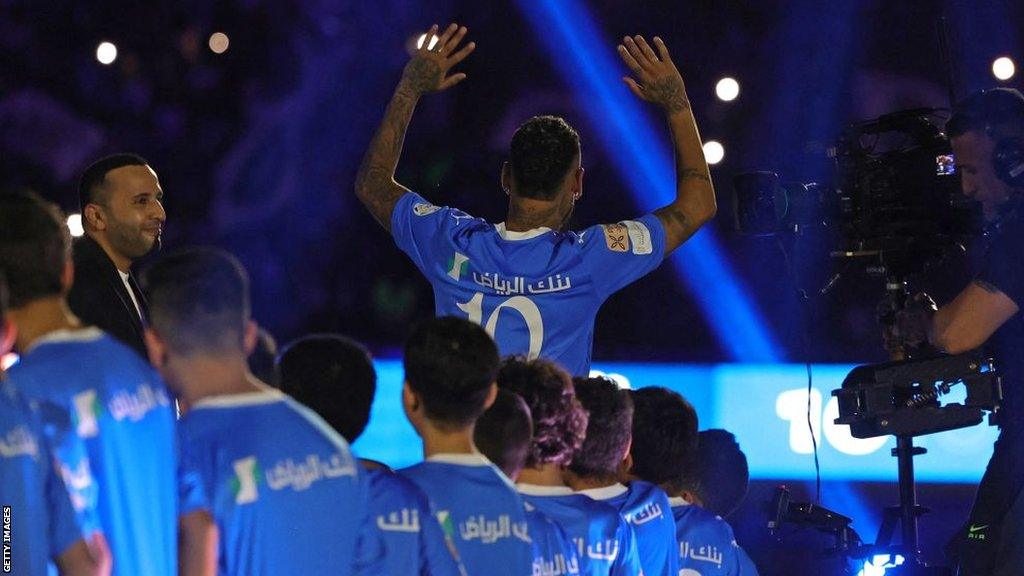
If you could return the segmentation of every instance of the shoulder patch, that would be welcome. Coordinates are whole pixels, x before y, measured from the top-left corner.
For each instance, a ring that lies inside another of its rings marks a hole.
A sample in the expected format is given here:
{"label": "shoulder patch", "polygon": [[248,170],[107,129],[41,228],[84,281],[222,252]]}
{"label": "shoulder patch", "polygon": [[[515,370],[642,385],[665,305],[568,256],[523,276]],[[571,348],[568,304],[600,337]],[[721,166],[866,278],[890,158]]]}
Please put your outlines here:
{"label": "shoulder patch", "polygon": [[632,253],[639,255],[644,255],[651,254],[653,250],[651,235],[647,226],[643,222],[629,220],[619,223],[625,226],[632,244]]}
{"label": "shoulder patch", "polygon": [[602,225],[602,227],[608,249],[614,252],[627,252],[629,249],[630,239],[626,226],[619,224],[610,224],[606,225]]}
{"label": "shoulder patch", "polygon": [[413,211],[415,215],[420,216],[426,216],[433,213],[439,211],[442,207],[426,203],[416,203],[413,207]]}

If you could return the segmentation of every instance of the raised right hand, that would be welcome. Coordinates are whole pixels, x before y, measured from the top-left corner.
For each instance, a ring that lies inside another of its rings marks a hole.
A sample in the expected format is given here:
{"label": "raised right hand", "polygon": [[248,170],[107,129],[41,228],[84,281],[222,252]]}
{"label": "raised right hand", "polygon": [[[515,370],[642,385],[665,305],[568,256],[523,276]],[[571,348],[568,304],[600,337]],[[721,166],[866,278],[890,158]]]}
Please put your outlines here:
{"label": "raised right hand", "polygon": [[399,90],[408,92],[417,97],[425,93],[443,91],[459,83],[468,76],[464,73],[449,74],[450,69],[467,57],[475,48],[475,43],[470,42],[456,52],[468,29],[452,22],[435,44],[431,42],[437,33],[439,28],[436,24],[428,31],[422,45],[416,51],[405,67],[399,85]]}

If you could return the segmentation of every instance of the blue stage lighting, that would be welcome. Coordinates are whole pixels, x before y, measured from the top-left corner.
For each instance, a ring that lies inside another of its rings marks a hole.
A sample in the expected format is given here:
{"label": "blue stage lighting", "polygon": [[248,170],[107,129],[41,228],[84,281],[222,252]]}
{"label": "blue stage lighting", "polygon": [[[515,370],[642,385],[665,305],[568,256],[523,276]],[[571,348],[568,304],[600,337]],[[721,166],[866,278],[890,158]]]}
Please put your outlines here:
{"label": "blue stage lighting", "polygon": [[[675,180],[670,149],[664,137],[647,117],[648,113],[619,80],[625,69],[613,56],[615,41],[599,32],[586,6],[577,0],[525,0],[519,3],[557,67],[579,94],[579,100],[624,180],[631,185],[639,210],[650,211],[670,203],[674,197]],[[782,352],[739,279],[727,262],[712,230],[706,228],[688,241],[671,259],[672,266],[696,298],[718,339],[734,360],[748,362],[774,362],[782,359]]]}

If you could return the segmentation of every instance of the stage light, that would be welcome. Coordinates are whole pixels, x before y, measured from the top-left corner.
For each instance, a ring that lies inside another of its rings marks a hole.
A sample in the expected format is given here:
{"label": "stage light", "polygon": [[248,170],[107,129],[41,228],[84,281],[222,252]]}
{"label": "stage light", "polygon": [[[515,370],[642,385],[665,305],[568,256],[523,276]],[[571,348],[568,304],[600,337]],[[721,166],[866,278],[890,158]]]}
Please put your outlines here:
{"label": "stage light", "polygon": [[703,144],[703,151],[705,155],[705,158],[708,164],[713,165],[720,163],[723,159],[725,154],[724,146],[716,140],[709,140]]}
{"label": "stage light", "polygon": [[67,226],[72,237],[80,237],[84,235],[84,231],[81,214],[74,213],[68,216],[67,219]]}
{"label": "stage light", "polygon": [[903,565],[905,561],[904,557],[899,555],[876,555],[869,561],[865,561],[863,568],[858,574],[858,576],[882,576],[887,573],[887,568],[895,568]]}
{"label": "stage light", "polygon": [[0,357],[0,369],[5,370],[10,369],[13,365],[17,363],[19,359],[18,355],[14,353],[9,353]]}
{"label": "stage light", "polygon": [[[417,49],[422,49],[427,37],[426,33],[420,35],[417,41],[416,45]],[[428,46],[428,50],[432,50],[436,45],[440,38],[436,35],[432,35]]]}
{"label": "stage light", "polygon": [[208,43],[210,50],[217,54],[222,54],[228,50],[229,44],[229,38],[224,32],[215,32],[210,37]]}
{"label": "stage light", "polygon": [[739,83],[734,78],[726,77],[718,81],[715,88],[716,94],[719,99],[726,102],[730,102],[734,100],[738,97],[740,89]]}
{"label": "stage light", "polygon": [[104,41],[97,46],[96,53],[96,57],[99,62],[104,65],[108,65],[112,63],[116,60],[118,53],[117,48],[113,43]]}
{"label": "stage light", "polygon": [[1006,81],[1012,78],[1015,74],[1015,63],[1011,58],[1003,56],[994,60],[992,66],[992,74],[999,80]]}

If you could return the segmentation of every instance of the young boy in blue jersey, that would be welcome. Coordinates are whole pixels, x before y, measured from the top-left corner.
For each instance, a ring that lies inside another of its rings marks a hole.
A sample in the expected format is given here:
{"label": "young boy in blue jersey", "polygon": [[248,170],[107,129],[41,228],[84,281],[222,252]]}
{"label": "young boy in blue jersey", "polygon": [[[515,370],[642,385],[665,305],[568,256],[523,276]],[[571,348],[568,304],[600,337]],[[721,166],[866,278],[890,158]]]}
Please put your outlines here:
{"label": "young boy in blue jersey", "polygon": [[641,571],[633,530],[612,506],[575,493],[564,481],[564,471],[582,445],[587,427],[587,414],[576,398],[572,380],[568,373],[551,361],[542,359],[528,360],[522,357],[510,357],[504,361],[498,375],[499,389],[512,391],[524,398],[534,418],[533,434],[523,467],[517,478],[517,488],[524,499],[563,527],[576,544],[581,563],[581,573],[591,575],[623,574],[634,575]]}
{"label": "young boy in blue jersey", "polygon": [[[47,562],[53,561],[61,574],[92,575],[109,573],[109,553],[96,532],[96,545],[91,551],[84,538],[64,483],[53,467],[53,460],[44,440],[37,414],[4,379],[4,369],[0,364],[0,502],[9,507],[9,520],[17,529],[10,543],[10,556],[0,559],[0,572],[28,575],[47,573]],[[0,359],[9,352],[14,345],[15,333],[13,322],[5,321],[7,294],[5,277],[0,273]]]}
{"label": "young boy in blue jersey", "polygon": [[735,540],[731,527],[719,516],[681,497],[696,476],[700,463],[696,461],[698,440],[697,427],[698,417],[692,406],[679,393],[660,387],[646,387],[634,391],[633,440],[631,450],[631,466],[623,476],[628,479],[642,479],[659,485],[670,494],[671,511],[675,519],[679,568],[698,574],[720,574],[724,576],[757,575],[757,570]]}
{"label": "young boy in blue jersey", "polygon": [[312,411],[256,379],[249,371],[247,358],[255,344],[257,329],[251,319],[247,274],[235,258],[218,249],[192,249],[162,258],[145,272],[143,283],[149,295],[151,323],[145,334],[150,357],[188,408],[178,424],[182,457],[179,480],[180,493],[181,569],[183,574],[256,576],[286,574],[322,575],[379,574],[382,551],[377,533],[369,527],[367,480],[344,441]]}
{"label": "young boy in blue jersey", "polygon": [[[473,438],[480,451],[512,480],[517,480],[525,464],[532,440],[533,424],[529,408],[519,395],[499,388],[494,404],[478,419]],[[534,554],[534,565],[533,574],[583,574],[575,544],[560,525],[528,501],[524,501]]]}
{"label": "young boy in blue jersey", "polygon": [[501,169],[501,182],[509,201],[506,222],[491,224],[456,209],[437,206],[395,181],[395,172],[415,106],[423,95],[448,89],[465,79],[467,74],[450,72],[476,48],[474,42],[459,48],[468,30],[453,24],[441,33],[435,25],[425,37],[440,33],[438,42],[424,42],[407,64],[379,128],[367,149],[355,183],[356,195],[433,285],[436,315],[455,315],[486,326],[503,355],[520,353],[554,359],[574,375],[585,376],[589,373],[595,317],[600,306],[610,295],[657,268],[663,260],[716,214],[716,200],[701,142],[682,79],[662,41],[655,36],[653,49],[641,35],[624,39],[618,54],[636,77],[623,79],[636,96],[663,109],[672,137],[676,163],[675,198],[670,204],[638,219],[590,227],[579,233],[566,230],[576,203],[582,196],[584,175],[579,135],[562,117],[536,116],[520,126],[512,138],[509,159]]}
{"label": "young boy in blue jersey", "polygon": [[520,575],[532,573],[533,557],[523,503],[508,478],[478,451],[472,439],[477,418],[494,402],[497,391],[495,379],[499,362],[497,347],[481,326],[455,317],[441,317],[421,323],[408,339],[404,351],[405,382],[402,393],[403,407],[407,417],[422,440],[425,462],[399,471],[426,493],[445,531],[455,542],[459,556],[470,575]]}
{"label": "young boy in blue jersey", "polygon": [[109,543],[115,575],[147,574],[169,576],[176,573],[177,557],[174,419],[170,398],[158,374],[136,352],[94,327],[84,327],[70,312],[65,299],[73,278],[69,235],[61,211],[32,193],[18,192],[0,196],[0,270],[8,280],[10,316],[17,328],[16,346],[22,358],[8,373],[11,384],[28,402],[37,405],[46,437],[84,532],[89,537],[100,531]]}
{"label": "young boy in blue jersey", "polygon": [[[302,338],[287,346],[277,362],[281,390],[315,411],[350,444],[355,442],[367,426],[375,393],[377,376],[368,350],[356,342],[341,335],[319,334]],[[454,556],[454,543],[445,536],[432,511],[425,495],[413,484],[380,463],[360,460],[366,470],[370,486],[372,520],[384,543],[387,574],[439,576],[464,574],[464,569]]]}
{"label": "young boy in blue jersey", "polygon": [[632,467],[630,451],[633,410],[633,403],[628,391],[619,389],[615,383],[605,378],[578,378],[574,380],[577,398],[589,414],[585,440],[581,449],[577,451],[566,473],[567,483],[577,492],[612,505],[633,528],[643,571],[646,576],[677,576],[678,570],[674,521],[666,493],[659,486],[640,480],[620,483],[623,473]]}
{"label": "young boy in blue jersey", "polygon": [[687,475],[684,479],[684,489],[681,495],[690,502],[726,519],[739,507],[747,492],[749,484],[749,471],[747,459],[733,434],[723,429],[711,429],[698,432],[695,474]]}

